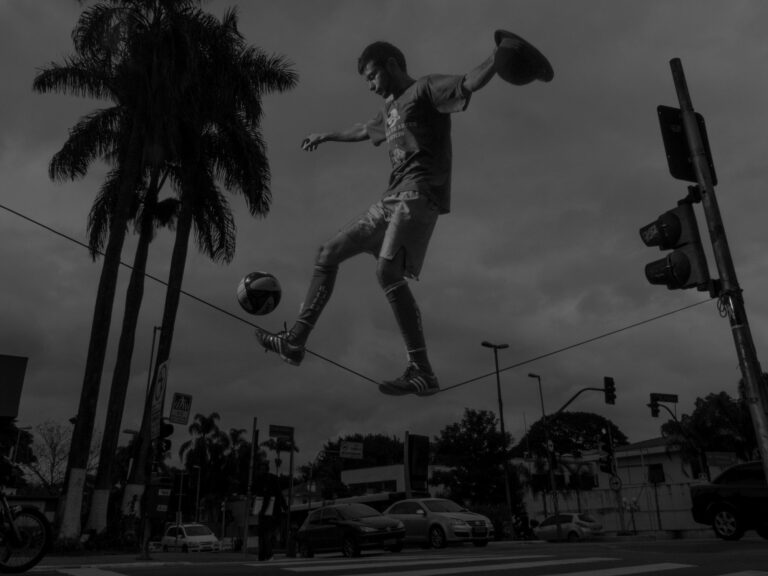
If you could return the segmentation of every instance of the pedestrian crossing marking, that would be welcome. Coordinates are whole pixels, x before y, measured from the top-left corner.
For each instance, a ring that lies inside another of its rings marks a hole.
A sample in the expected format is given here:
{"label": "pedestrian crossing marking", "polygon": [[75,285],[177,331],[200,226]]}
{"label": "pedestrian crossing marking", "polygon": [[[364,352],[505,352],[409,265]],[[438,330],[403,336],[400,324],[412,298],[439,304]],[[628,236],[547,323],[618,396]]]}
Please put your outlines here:
{"label": "pedestrian crossing marking", "polygon": [[[582,558],[553,560],[544,560],[521,562],[517,562],[509,561],[502,564],[487,564],[457,567],[446,567],[434,569],[415,570],[402,572],[397,573],[406,576],[442,576],[472,572],[476,572],[480,567],[483,571],[514,570],[530,568],[542,568],[552,566],[556,566],[591,563],[609,561],[616,561],[616,558],[593,557]],[[392,576],[392,571],[387,572],[369,573],[362,573],[348,576]],[[594,570],[582,574],[595,574]],[[285,568],[286,570],[295,571],[299,571],[291,568]],[[300,571],[311,571],[306,569],[301,569]],[[486,558],[490,560],[495,560],[495,558]],[[397,566],[397,562],[392,565]],[[561,574],[557,576],[566,576]]]}
{"label": "pedestrian crossing marking", "polygon": [[82,568],[78,568],[66,569],[58,568],[57,571],[71,576],[124,576],[124,574],[112,571],[94,567],[86,567]]}
{"label": "pedestrian crossing marking", "polygon": [[[422,557],[402,558],[396,558],[392,557],[385,559],[379,557],[364,561],[355,562],[348,560],[343,560],[329,564],[318,565],[317,563],[307,566],[293,567],[285,567],[285,569],[294,572],[332,572],[341,569],[348,570],[369,568],[372,563],[381,564],[383,560],[398,567],[467,563],[474,563],[481,559],[486,561],[490,558],[480,556],[446,557],[439,559]],[[551,557],[551,555],[517,555],[515,556],[506,556],[494,557],[493,561],[514,561],[522,559],[538,559]]]}
{"label": "pedestrian crossing marking", "polygon": [[551,574],[542,576],[627,576],[635,574],[653,573],[666,570],[672,570],[697,567],[694,565],[689,564],[667,563],[651,564],[627,566],[614,568],[563,573]]}
{"label": "pedestrian crossing marking", "polygon": [[749,571],[744,571],[731,573],[722,575],[723,576],[768,576],[768,572],[764,571],[752,570],[747,570]]}

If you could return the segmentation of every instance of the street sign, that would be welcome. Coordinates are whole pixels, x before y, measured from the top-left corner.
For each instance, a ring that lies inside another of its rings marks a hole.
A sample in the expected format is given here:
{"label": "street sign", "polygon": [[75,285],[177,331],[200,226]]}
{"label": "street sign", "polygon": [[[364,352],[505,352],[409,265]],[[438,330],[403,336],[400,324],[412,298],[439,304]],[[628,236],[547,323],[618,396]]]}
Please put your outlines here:
{"label": "street sign", "polygon": [[294,436],[294,428],[289,426],[269,425],[269,436],[273,438],[287,440],[292,441]]}
{"label": "street sign", "polygon": [[167,380],[167,362],[163,362],[158,369],[156,380],[152,389],[150,430],[151,436],[153,440],[159,437]]}
{"label": "street sign", "polygon": [[192,396],[187,394],[178,393],[174,393],[169,416],[169,421],[174,424],[187,425],[189,418],[191,408]]}
{"label": "street sign", "polygon": [[363,459],[363,443],[361,442],[341,441],[340,446],[340,458],[357,459]]}
{"label": "street sign", "polygon": [[676,403],[678,402],[678,395],[674,394],[656,393],[651,393],[651,401],[655,400],[659,402],[663,402]]}
{"label": "street sign", "polygon": [[609,480],[609,486],[612,490],[617,492],[621,489],[622,485],[622,481],[621,480],[618,476],[614,475],[612,475]]}

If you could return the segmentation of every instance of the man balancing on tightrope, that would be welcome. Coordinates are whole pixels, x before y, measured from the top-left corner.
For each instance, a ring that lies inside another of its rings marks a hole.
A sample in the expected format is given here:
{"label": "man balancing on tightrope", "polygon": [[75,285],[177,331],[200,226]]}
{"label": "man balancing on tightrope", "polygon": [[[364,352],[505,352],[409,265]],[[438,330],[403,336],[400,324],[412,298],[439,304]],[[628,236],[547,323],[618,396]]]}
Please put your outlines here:
{"label": "man balancing on tightrope", "polygon": [[323,142],[358,142],[370,140],[377,146],[386,141],[392,166],[388,187],[382,198],[321,246],[315,261],[314,272],[302,310],[292,328],[275,334],[257,328],[256,337],[265,349],[279,354],[284,361],[298,366],[304,358],[306,342],[332,292],[339,264],[363,252],[372,253],[377,259],[377,278],[392,308],[406,346],[409,362],[403,376],[378,385],[384,394],[429,396],[440,390],[438,381],[429,362],[419,309],[407,282],[407,278],[418,278],[429,241],[439,214],[449,213],[450,204],[451,162],[450,114],[466,109],[472,93],[486,85],[496,73],[494,54],[466,75],[428,75],[415,80],[409,76],[404,55],[398,48],[386,42],[376,42],[365,48],[358,60],[358,70],[371,91],[384,98],[384,108],[371,120],[342,131],[310,134],[302,143],[303,150],[313,151]]}

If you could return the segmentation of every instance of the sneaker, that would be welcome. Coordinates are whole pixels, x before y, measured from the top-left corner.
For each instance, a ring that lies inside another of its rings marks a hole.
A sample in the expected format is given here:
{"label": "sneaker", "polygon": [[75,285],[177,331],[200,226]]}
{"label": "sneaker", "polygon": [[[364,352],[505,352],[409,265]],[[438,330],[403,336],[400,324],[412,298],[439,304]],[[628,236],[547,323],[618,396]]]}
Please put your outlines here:
{"label": "sneaker", "polygon": [[409,364],[404,374],[395,380],[382,382],[379,386],[379,390],[384,394],[400,396],[398,395],[414,394],[418,396],[430,396],[440,391],[439,383],[435,375],[420,368],[413,364]]}
{"label": "sneaker", "polygon": [[265,350],[277,353],[286,363],[296,366],[300,365],[305,355],[305,350],[304,346],[290,342],[290,332],[282,331],[274,334],[258,328],[256,330],[256,337],[258,341]]}

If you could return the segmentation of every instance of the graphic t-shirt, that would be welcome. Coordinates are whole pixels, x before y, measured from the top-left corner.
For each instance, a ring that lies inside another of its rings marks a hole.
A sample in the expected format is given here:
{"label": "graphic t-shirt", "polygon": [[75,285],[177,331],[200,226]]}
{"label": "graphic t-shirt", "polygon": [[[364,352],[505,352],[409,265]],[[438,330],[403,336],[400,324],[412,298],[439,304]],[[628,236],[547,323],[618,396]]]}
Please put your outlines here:
{"label": "graphic t-shirt", "polygon": [[453,75],[429,75],[418,79],[397,98],[388,98],[382,111],[366,124],[368,136],[376,146],[387,140],[392,169],[386,194],[409,190],[422,192],[432,197],[443,214],[450,211],[450,202],[452,149],[450,136],[451,124],[450,114],[464,110],[469,102],[469,94],[465,94],[462,89],[463,76]]}

